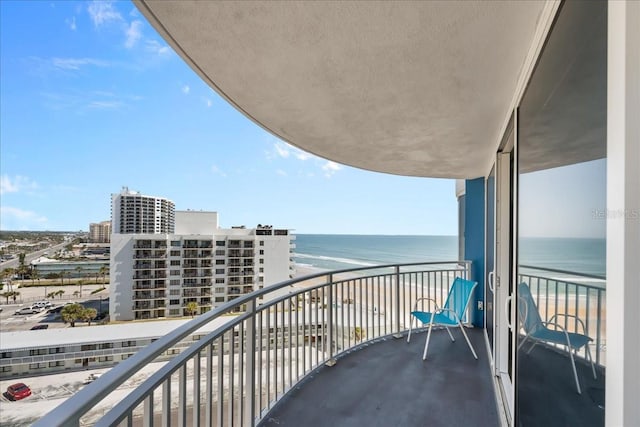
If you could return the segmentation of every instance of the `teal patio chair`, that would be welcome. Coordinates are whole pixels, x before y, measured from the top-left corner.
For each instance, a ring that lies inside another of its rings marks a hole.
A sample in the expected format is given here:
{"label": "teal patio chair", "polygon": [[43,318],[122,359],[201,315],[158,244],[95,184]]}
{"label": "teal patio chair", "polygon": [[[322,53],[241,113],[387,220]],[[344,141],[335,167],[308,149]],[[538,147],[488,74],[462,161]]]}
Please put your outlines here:
{"label": "teal patio chair", "polygon": [[[439,308],[435,300],[430,298],[420,298],[415,301],[413,310],[411,313],[412,319],[407,340],[407,344],[410,341],[413,324],[413,319],[420,321],[424,325],[428,324],[428,331],[422,360],[426,359],[432,328],[434,326],[443,326],[447,331],[452,341],[456,341],[448,328],[459,326],[462,333],[475,359],[479,359],[465,331],[462,320],[474,290],[478,283],[457,277],[454,281],[451,287],[445,303],[443,307]],[[434,311],[418,311],[418,303],[425,300],[434,302],[435,307]]]}
{"label": "teal patio chair", "polygon": [[[518,294],[519,308],[518,313],[522,328],[526,334],[518,346],[519,350],[529,339],[533,344],[526,353],[529,354],[537,344],[542,342],[560,345],[565,347],[569,354],[574,377],[578,394],[582,394],[577,374],[574,357],[574,353],[585,347],[587,356],[591,366],[594,379],[597,379],[596,373],[589,346],[588,344],[594,340],[586,335],[586,330],[583,321],[576,316],[562,313],[556,313],[546,322],[542,321],[529,287],[527,283],[521,282],[518,286]],[[582,327],[583,333],[569,332],[563,327],[555,321],[559,317],[574,318]]]}

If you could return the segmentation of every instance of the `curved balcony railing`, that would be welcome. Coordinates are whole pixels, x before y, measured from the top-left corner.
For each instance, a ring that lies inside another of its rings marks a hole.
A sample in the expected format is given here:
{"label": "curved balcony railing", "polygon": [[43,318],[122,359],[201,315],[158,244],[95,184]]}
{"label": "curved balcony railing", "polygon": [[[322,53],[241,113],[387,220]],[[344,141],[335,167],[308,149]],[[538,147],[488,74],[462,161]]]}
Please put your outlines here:
{"label": "curved balcony railing", "polygon": [[[38,421],[35,426],[71,426],[90,425],[103,426],[130,425],[141,422],[145,425],[187,425],[187,420],[196,425],[240,426],[257,424],[283,395],[319,366],[333,364],[340,355],[373,340],[401,333],[409,328],[411,306],[417,297],[433,298],[442,307],[455,277],[470,278],[470,261],[427,263],[397,264],[318,273],[287,281],[241,296],[179,327],[119,364]],[[110,407],[110,394],[160,356],[194,337],[198,339],[157,370],[125,397],[118,397],[116,406]],[[201,337],[202,329],[207,326],[212,328]]]}
{"label": "curved balcony railing", "polygon": [[[561,314],[568,314],[576,317],[561,316],[560,319],[565,323],[561,326],[569,332],[584,333],[593,339],[590,348],[595,363],[602,366],[606,365],[606,335],[605,331],[606,283],[606,276],[580,273],[557,269],[519,265],[519,282],[526,282],[529,286],[539,311],[542,321],[546,322],[556,315]],[[586,359],[586,346],[577,355]],[[584,332],[580,326],[578,318],[584,323]]]}

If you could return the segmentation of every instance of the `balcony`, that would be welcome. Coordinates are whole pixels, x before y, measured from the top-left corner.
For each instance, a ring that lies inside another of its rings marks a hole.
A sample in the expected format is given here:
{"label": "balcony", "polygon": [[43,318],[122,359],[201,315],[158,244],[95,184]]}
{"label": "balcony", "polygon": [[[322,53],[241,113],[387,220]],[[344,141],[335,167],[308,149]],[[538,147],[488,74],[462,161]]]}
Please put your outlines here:
{"label": "balcony", "polygon": [[[178,328],[121,363],[37,422],[35,426],[92,424],[100,426],[135,424],[156,425],[163,419],[181,426],[198,419],[201,425],[292,425],[321,426],[399,425],[472,426],[501,425],[483,328],[467,328],[479,359],[475,360],[457,330],[452,330],[457,342],[452,343],[444,330],[434,330],[427,361],[421,359],[425,336],[424,330],[416,331],[410,343],[405,342],[412,303],[418,297],[432,297],[441,306],[455,277],[469,277],[469,262],[452,262],[383,266],[321,273],[288,281],[247,294],[229,297],[230,301]],[[591,425],[604,414],[593,414],[593,398],[598,399],[597,390],[604,388],[604,369],[598,365],[598,380],[589,379],[590,371],[581,354],[576,355],[579,375],[589,393],[576,394],[566,356],[552,347],[541,345],[536,351],[542,355],[524,367],[535,380],[538,376],[545,386],[520,391],[520,399],[570,399],[574,402],[565,413],[549,413],[550,417],[575,421],[576,425]],[[174,345],[207,324],[221,318],[226,322],[183,351],[111,408],[100,402],[120,385]],[[561,289],[574,290],[567,280]],[[592,319],[591,325],[599,325],[598,319]],[[541,276],[532,274],[522,281]]]}

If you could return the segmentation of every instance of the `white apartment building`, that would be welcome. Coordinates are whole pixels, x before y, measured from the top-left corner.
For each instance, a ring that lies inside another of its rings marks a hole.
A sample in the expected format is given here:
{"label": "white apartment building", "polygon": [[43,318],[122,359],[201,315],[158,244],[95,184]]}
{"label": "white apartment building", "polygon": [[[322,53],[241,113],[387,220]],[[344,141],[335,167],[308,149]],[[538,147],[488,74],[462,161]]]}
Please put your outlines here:
{"label": "white apartment building", "polygon": [[90,241],[94,243],[106,243],[110,242],[111,226],[111,221],[108,220],[97,223],[91,223],[89,227],[89,233]]}
{"label": "white apartment building", "polygon": [[192,302],[198,304],[198,315],[259,288],[292,278],[294,272],[292,254],[294,237],[289,230],[263,226],[255,228],[236,227],[229,229],[218,228],[218,217],[216,212],[178,211],[176,215],[176,233],[154,234],[113,234],[111,244],[111,266],[110,319],[114,321],[179,317],[191,315],[186,307]]}
{"label": "white apartment building", "polygon": [[117,234],[126,234],[141,233],[145,234],[170,233],[174,233],[175,221],[175,205],[171,200],[160,197],[142,195],[138,192],[129,190],[126,186],[122,190],[119,194],[112,194],[111,214],[112,220],[112,233]]}

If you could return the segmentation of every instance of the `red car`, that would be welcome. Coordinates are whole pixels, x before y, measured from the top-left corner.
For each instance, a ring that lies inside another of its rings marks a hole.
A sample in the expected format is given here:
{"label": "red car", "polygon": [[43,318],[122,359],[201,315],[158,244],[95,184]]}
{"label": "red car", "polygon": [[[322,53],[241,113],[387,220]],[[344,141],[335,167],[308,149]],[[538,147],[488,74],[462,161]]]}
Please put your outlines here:
{"label": "red car", "polygon": [[23,383],[15,383],[17,384],[10,385],[7,389],[7,396],[13,400],[20,400],[25,398],[31,395],[31,391],[29,387]]}

